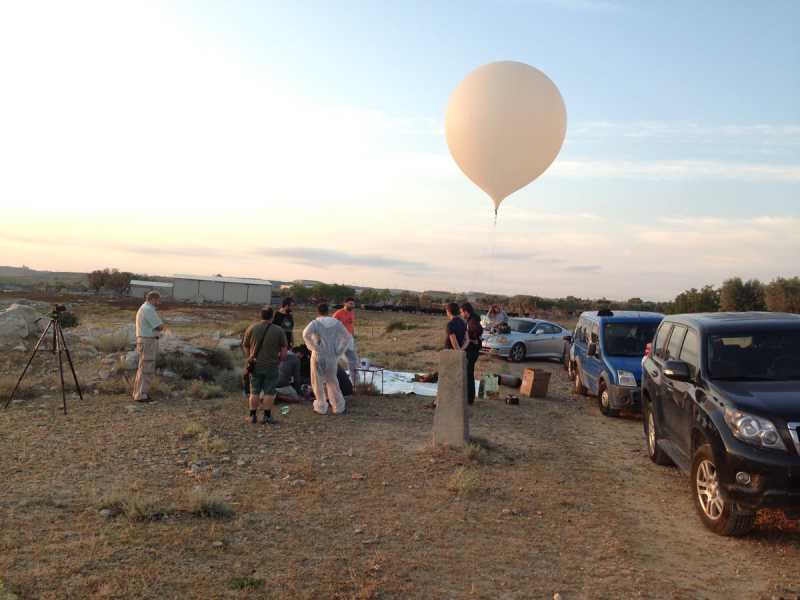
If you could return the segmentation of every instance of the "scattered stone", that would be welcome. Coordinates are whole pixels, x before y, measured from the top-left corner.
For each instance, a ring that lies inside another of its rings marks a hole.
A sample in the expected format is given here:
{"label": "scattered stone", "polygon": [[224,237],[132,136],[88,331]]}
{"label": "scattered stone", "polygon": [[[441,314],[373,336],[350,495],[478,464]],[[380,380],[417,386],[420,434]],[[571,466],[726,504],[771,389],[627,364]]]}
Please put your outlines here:
{"label": "scattered stone", "polygon": [[221,541],[215,541],[210,545],[215,548],[222,548],[224,545],[225,544]]}
{"label": "scattered stone", "polygon": [[358,473],[353,473],[351,477],[352,480],[362,480],[366,479],[366,476],[364,474]]}
{"label": "scattered stone", "polygon": [[169,369],[163,369],[161,372],[161,376],[166,378],[173,379],[178,377],[177,373]]}
{"label": "scattered stone", "polygon": [[111,510],[106,508],[99,511],[100,516],[106,519],[108,519],[112,518],[113,514]]}
{"label": "scattered stone", "polygon": [[242,467],[246,465],[247,464],[245,460],[241,459],[240,459],[236,461],[236,465],[239,467]]}
{"label": "scattered stone", "polygon": [[241,344],[241,340],[239,338],[227,337],[219,340],[217,344],[217,348],[230,351],[239,348]]}
{"label": "scattered stone", "polygon": [[292,481],[290,484],[293,487],[301,487],[305,485],[306,485],[306,481],[303,479],[297,479]]}
{"label": "scattered stone", "polygon": [[139,361],[139,356],[138,352],[134,351],[130,351],[125,354],[122,360],[122,365],[125,370],[132,371],[137,369]]}

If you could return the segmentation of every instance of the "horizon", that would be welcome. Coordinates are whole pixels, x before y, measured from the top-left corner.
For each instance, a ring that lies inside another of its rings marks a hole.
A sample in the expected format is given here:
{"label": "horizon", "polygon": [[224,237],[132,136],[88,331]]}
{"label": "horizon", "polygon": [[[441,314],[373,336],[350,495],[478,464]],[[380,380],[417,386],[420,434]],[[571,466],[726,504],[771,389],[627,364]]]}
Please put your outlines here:
{"label": "horizon", "polygon": [[[681,2],[660,6],[610,0],[509,0],[492,6],[470,1],[457,8],[414,2],[402,6],[312,2],[301,5],[247,1],[198,5],[181,1],[141,5],[89,2],[28,5],[8,3],[0,8],[0,75],[11,92],[0,97],[0,188],[4,217],[0,227],[0,261],[46,270],[85,272],[110,267],[146,274],[192,272],[293,281],[298,279],[356,281],[359,286],[416,290],[476,290],[505,295],[670,300],[680,292],[737,276],[764,281],[797,275],[800,251],[800,45],[793,26],[800,18],[800,4],[784,1],[764,7]],[[462,175],[447,151],[443,128],[445,106],[454,87],[477,66],[500,59],[520,60],[544,71],[559,87],[567,108],[567,135],[560,155],[541,177],[504,201],[493,231],[491,200]]]}

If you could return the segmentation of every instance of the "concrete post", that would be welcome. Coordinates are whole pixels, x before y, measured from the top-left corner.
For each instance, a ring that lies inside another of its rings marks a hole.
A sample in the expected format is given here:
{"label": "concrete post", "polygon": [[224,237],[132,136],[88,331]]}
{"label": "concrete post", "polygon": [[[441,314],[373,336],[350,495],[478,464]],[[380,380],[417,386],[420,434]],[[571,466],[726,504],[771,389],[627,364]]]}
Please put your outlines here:
{"label": "concrete post", "polygon": [[433,436],[433,445],[447,445],[457,447],[463,447],[469,440],[469,429],[467,409],[467,385],[474,382],[467,382],[467,368],[466,353],[462,351],[450,350],[442,350],[439,354],[437,404],[434,417]]}

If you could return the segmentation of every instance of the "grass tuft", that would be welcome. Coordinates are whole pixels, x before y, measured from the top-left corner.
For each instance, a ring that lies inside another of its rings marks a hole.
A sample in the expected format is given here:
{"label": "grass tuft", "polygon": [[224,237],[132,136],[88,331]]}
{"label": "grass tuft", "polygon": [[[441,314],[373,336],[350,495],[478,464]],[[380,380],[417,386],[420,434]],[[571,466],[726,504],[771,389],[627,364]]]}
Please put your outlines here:
{"label": "grass tuft", "polygon": [[[5,402],[8,398],[16,385],[19,375],[0,375],[0,402]],[[15,399],[29,399],[35,397],[36,394],[31,383],[30,378],[25,378],[18,389],[15,395]]]}
{"label": "grass tuft", "polygon": [[239,591],[260,589],[266,584],[266,580],[261,578],[245,577],[235,577],[228,580],[228,585],[229,589]]}
{"label": "grass tuft", "polygon": [[408,324],[401,320],[396,320],[391,322],[386,326],[385,333],[389,334],[395,331],[405,331],[415,329],[417,325]]}
{"label": "grass tuft", "polygon": [[202,491],[195,491],[190,495],[188,512],[192,515],[199,518],[224,519],[233,517],[235,513],[234,509],[221,497]]}
{"label": "grass tuft", "polygon": [[463,450],[463,455],[467,460],[481,464],[485,463],[488,459],[488,454],[485,448],[481,445],[473,441],[466,445]]}
{"label": "grass tuft", "polygon": [[116,493],[101,500],[98,508],[110,510],[113,517],[124,514],[129,521],[134,522],[156,521],[175,513],[175,509],[156,498],[135,493],[128,494]]}
{"label": "grass tuft", "polygon": [[222,387],[216,384],[199,381],[193,381],[188,390],[188,395],[195,398],[204,399],[218,398],[225,395]]}
{"label": "grass tuft", "polygon": [[181,435],[181,439],[192,439],[203,434],[207,433],[207,429],[201,424],[199,422],[193,421],[188,424],[184,429]]}
{"label": "grass tuft", "polygon": [[132,345],[127,331],[124,330],[98,336],[94,342],[94,347],[99,351],[105,353],[110,353],[126,351],[132,349]]}
{"label": "grass tuft", "polygon": [[479,489],[480,477],[477,471],[463,467],[459,467],[450,478],[447,485],[448,490],[459,496],[468,496],[473,494]]}
{"label": "grass tuft", "polygon": [[233,355],[227,350],[220,348],[215,348],[207,351],[207,362],[211,368],[229,371],[234,368],[234,362]]}

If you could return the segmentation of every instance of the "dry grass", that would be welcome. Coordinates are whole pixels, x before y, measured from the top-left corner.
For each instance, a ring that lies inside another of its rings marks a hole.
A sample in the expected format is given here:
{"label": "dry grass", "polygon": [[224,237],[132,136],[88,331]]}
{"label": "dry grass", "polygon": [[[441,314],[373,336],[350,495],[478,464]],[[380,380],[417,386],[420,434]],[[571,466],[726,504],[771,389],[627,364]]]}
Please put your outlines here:
{"label": "dry grass", "polygon": [[94,347],[99,351],[103,353],[107,353],[120,352],[133,349],[133,345],[126,331],[119,331],[102,335],[97,337],[94,343]]}
{"label": "dry grass", "polygon": [[408,331],[414,329],[416,329],[416,325],[409,324],[401,320],[391,321],[386,327],[384,332],[388,334],[397,331]]}
{"label": "dry grass", "polygon": [[448,481],[447,485],[447,489],[458,496],[467,496],[474,495],[480,488],[481,479],[477,470],[471,468],[459,467],[452,475]]}
{"label": "dry grass", "polygon": [[175,508],[169,504],[154,496],[146,495],[136,491],[130,492],[116,492],[102,499],[98,509],[110,511],[112,517],[123,515],[132,523],[160,520],[175,513]]}
{"label": "dry grass", "polygon": [[188,501],[188,513],[198,518],[225,519],[235,516],[235,511],[225,499],[217,495],[200,490],[195,490],[190,495]]}
{"label": "dry grass", "polygon": [[225,392],[220,385],[199,381],[193,381],[190,385],[187,391],[187,395],[191,397],[205,400],[224,396]]}
{"label": "dry grass", "polygon": [[199,436],[207,433],[207,428],[200,423],[196,421],[192,421],[185,427],[181,435],[181,439],[193,439]]}
{"label": "dry grass", "polygon": [[[9,374],[5,375],[0,375],[0,407],[4,404],[10,396],[16,385],[19,378],[19,374]],[[29,377],[25,377],[15,395],[15,399],[29,399],[34,398],[37,394],[35,389],[36,381]]]}

